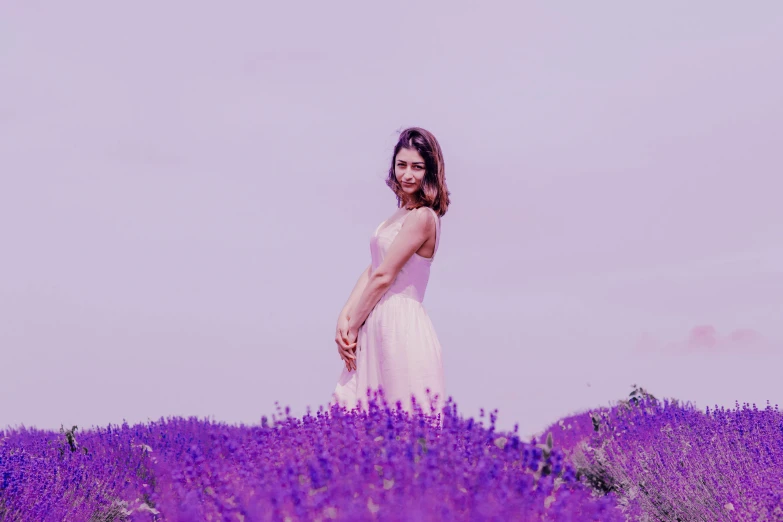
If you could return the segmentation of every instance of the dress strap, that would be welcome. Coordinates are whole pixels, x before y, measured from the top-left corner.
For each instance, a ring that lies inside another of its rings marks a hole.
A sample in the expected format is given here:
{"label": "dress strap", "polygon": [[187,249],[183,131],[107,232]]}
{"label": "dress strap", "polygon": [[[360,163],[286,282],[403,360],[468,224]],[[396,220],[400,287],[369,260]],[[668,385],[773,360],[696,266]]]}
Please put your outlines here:
{"label": "dress strap", "polygon": [[381,228],[387,221],[388,220],[384,220],[378,225],[373,233],[373,237],[376,237]]}
{"label": "dress strap", "polygon": [[433,253],[430,260],[434,260],[434,258],[438,250],[439,243],[440,239],[440,216],[430,207],[426,207],[431,211],[435,218],[436,228],[436,242]]}

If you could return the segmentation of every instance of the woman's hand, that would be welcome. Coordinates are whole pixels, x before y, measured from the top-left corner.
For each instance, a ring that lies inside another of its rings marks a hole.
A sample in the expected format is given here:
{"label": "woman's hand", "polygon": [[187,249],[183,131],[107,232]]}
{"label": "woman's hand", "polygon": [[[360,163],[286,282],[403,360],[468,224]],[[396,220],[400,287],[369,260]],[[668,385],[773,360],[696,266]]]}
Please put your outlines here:
{"label": "woman's hand", "polygon": [[355,346],[357,342],[358,336],[358,329],[355,329],[349,326],[347,326],[347,331],[345,337],[345,338],[348,342],[350,344]]}
{"label": "woman's hand", "polygon": [[358,331],[353,329],[349,327],[347,331],[346,335],[344,339],[347,344],[351,349],[353,358],[348,366],[349,371],[357,369],[355,357],[358,339]]}
{"label": "woman's hand", "polygon": [[349,340],[349,331],[348,318],[344,316],[340,316],[338,319],[335,338],[338,348],[338,353],[345,363],[347,371],[356,370],[356,357],[355,355],[357,335],[353,335]]}

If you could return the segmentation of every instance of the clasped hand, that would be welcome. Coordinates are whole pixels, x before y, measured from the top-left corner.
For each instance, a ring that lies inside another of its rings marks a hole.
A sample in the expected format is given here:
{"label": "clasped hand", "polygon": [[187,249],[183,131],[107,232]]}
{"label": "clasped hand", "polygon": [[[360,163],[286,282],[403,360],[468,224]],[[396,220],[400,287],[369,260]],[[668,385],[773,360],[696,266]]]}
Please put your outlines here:
{"label": "clasped hand", "polygon": [[339,355],[343,360],[348,371],[356,370],[356,352],[358,331],[354,330],[349,327],[349,320],[345,317],[340,317],[338,320],[335,337],[335,341],[337,345]]}

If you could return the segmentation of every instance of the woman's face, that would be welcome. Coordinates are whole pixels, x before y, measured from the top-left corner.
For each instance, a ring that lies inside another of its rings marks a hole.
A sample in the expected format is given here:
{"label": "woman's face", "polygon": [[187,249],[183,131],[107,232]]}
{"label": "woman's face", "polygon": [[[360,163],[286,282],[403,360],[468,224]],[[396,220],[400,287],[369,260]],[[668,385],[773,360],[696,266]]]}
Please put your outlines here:
{"label": "woman's face", "polygon": [[412,196],[418,192],[421,186],[425,173],[425,163],[423,158],[415,149],[401,148],[398,153],[395,159],[395,174],[397,179],[406,195]]}

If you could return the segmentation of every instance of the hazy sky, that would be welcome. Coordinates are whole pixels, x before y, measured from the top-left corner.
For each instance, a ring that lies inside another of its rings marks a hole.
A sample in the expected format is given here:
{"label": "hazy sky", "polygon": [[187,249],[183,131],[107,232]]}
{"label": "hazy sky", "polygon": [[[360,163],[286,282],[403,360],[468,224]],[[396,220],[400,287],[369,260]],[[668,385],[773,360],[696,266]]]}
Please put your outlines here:
{"label": "hazy sky", "polygon": [[305,2],[74,2],[2,2],[0,10],[0,426],[84,426],[191,415],[255,424],[280,401],[298,415],[327,403],[342,367],[333,339],[336,317],[369,257],[369,235],[396,205],[384,181],[397,131],[415,124],[434,132],[443,147],[452,199],[425,302],[443,346],[447,389],[467,415],[498,407],[500,427],[533,433],[566,414],[625,397],[635,382],[656,394],[694,401],[699,406],[783,400],[783,180],[783,3],[773,0],[743,4],[711,1],[635,3],[465,2]]}

